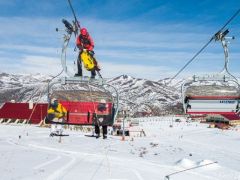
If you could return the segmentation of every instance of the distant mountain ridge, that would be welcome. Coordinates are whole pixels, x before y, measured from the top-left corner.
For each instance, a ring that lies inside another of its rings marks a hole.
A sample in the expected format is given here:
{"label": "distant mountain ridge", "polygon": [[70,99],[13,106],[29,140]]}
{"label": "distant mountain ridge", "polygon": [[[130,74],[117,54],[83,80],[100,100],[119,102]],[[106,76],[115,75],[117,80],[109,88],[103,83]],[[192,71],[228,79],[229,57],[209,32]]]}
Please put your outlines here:
{"label": "distant mountain ridge", "polygon": [[153,81],[144,79],[135,78],[127,75],[123,75],[109,80],[109,83],[118,89],[120,96],[121,102],[123,106],[130,106],[134,109],[140,112],[143,111],[154,112],[154,114],[159,113],[163,113],[169,110],[169,107],[173,107],[177,106],[180,102],[180,97],[181,97],[180,93],[179,88],[177,89],[170,85],[166,85],[167,79],[157,81]]}
{"label": "distant mountain ridge", "polygon": [[[123,75],[116,77],[109,80],[107,82],[116,88],[118,91],[120,99],[120,107],[127,107],[135,113],[140,112],[150,112],[154,114],[162,114],[166,113],[170,111],[180,111],[181,107],[180,101],[181,93],[180,95],[179,85],[176,89],[176,86],[166,85],[167,79],[157,81],[153,81],[149,80],[136,78],[127,75]],[[27,102],[31,100],[34,102],[47,102],[47,83],[52,77],[45,75],[40,74],[30,75],[17,75],[4,73],[0,73],[0,104],[9,101],[14,100],[17,102]]]}

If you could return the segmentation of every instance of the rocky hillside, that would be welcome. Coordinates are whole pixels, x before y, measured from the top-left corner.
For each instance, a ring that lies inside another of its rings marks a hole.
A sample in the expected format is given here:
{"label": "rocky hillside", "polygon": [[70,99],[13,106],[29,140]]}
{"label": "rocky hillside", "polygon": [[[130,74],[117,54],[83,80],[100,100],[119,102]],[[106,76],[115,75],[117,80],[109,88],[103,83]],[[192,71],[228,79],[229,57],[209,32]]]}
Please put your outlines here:
{"label": "rocky hillside", "polygon": [[[144,79],[140,79],[125,75],[123,75],[106,81],[113,86],[118,90],[120,101],[120,107],[127,107],[132,110],[133,113],[148,112],[154,114],[158,114],[167,113],[173,111],[181,111],[180,96],[180,92],[178,86],[166,85],[167,79],[156,81],[152,81]],[[1,104],[7,101],[15,100],[17,102],[27,102],[31,100],[34,102],[47,102],[47,83],[52,77],[44,75],[39,74],[33,75],[15,75],[11,74],[1,73],[0,76],[0,102]],[[80,87],[76,86],[72,86],[71,89],[80,89],[84,91],[80,100],[86,98],[86,90],[88,93],[89,89],[88,86],[82,86]],[[61,85],[58,89],[62,89]]]}

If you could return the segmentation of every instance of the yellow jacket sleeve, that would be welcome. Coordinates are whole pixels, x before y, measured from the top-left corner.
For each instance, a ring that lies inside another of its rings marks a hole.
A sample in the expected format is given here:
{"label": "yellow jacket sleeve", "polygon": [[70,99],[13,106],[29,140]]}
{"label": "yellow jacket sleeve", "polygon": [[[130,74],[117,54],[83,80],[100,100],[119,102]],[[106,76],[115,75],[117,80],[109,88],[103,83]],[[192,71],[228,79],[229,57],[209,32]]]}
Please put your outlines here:
{"label": "yellow jacket sleeve", "polygon": [[56,109],[53,109],[51,106],[48,110],[48,114],[54,114],[56,118],[61,118],[66,116],[67,112],[66,108],[64,107],[59,103]]}
{"label": "yellow jacket sleeve", "polygon": [[49,108],[47,112],[49,114],[53,114],[54,113],[54,109],[50,108]]}
{"label": "yellow jacket sleeve", "polygon": [[66,114],[67,112],[66,108],[60,104],[61,108],[63,113]]}

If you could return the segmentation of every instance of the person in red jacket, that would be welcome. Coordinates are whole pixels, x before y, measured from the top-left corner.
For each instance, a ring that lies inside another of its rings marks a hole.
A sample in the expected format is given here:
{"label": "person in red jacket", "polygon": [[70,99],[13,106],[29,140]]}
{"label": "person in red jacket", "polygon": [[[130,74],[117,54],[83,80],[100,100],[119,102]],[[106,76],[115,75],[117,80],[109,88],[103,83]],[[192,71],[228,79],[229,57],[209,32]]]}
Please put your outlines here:
{"label": "person in red jacket", "polygon": [[[93,40],[89,34],[86,28],[81,28],[80,33],[76,40],[76,44],[79,49],[79,54],[77,62],[78,72],[75,76],[82,76],[82,61],[80,56],[82,52],[83,48],[84,49],[88,50],[89,54],[95,59],[94,57],[94,53],[93,48],[94,50],[94,44]],[[95,78],[96,74],[96,73],[95,69],[91,71],[91,78]]]}

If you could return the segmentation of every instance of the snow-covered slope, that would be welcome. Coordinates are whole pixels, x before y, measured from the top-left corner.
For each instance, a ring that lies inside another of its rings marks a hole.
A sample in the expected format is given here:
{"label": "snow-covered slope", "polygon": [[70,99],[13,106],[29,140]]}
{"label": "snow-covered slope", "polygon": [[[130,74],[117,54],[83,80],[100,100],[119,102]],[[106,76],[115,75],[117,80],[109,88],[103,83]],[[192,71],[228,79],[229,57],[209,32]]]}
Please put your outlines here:
{"label": "snow-covered slope", "polygon": [[[59,137],[49,137],[49,129],[27,125],[8,125],[0,124],[0,167],[1,179],[6,180],[28,180],[32,179],[37,180],[111,180],[239,180],[240,176],[240,168],[239,163],[240,155],[239,150],[240,146],[239,139],[239,127],[226,131],[208,128],[206,124],[200,123],[188,123],[181,118],[182,122],[172,122],[172,117],[166,117],[148,118],[140,119],[140,128],[144,130],[147,136],[142,137],[126,137],[126,141],[121,141],[121,137],[108,135],[107,139],[87,137],[91,132],[87,133],[76,131],[64,130],[64,134],[70,134],[62,138],[59,144]],[[184,171],[189,168],[195,168],[190,170]],[[184,172],[172,174],[180,171]]]}
{"label": "snow-covered slope", "polygon": [[[166,79],[157,81],[152,81],[144,79],[140,79],[125,75],[124,75],[108,80],[108,83],[114,86],[118,90],[120,98],[120,104],[122,108],[126,106],[133,110],[133,113],[138,112],[145,111],[152,112],[155,114],[160,114],[164,112],[177,105],[180,101],[180,91],[173,86],[166,85]],[[46,102],[47,82],[51,77],[44,75],[36,74],[38,75],[15,75],[3,73],[0,76],[0,103],[3,103],[7,101],[14,100],[18,102],[27,102],[32,99],[35,102]]]}

